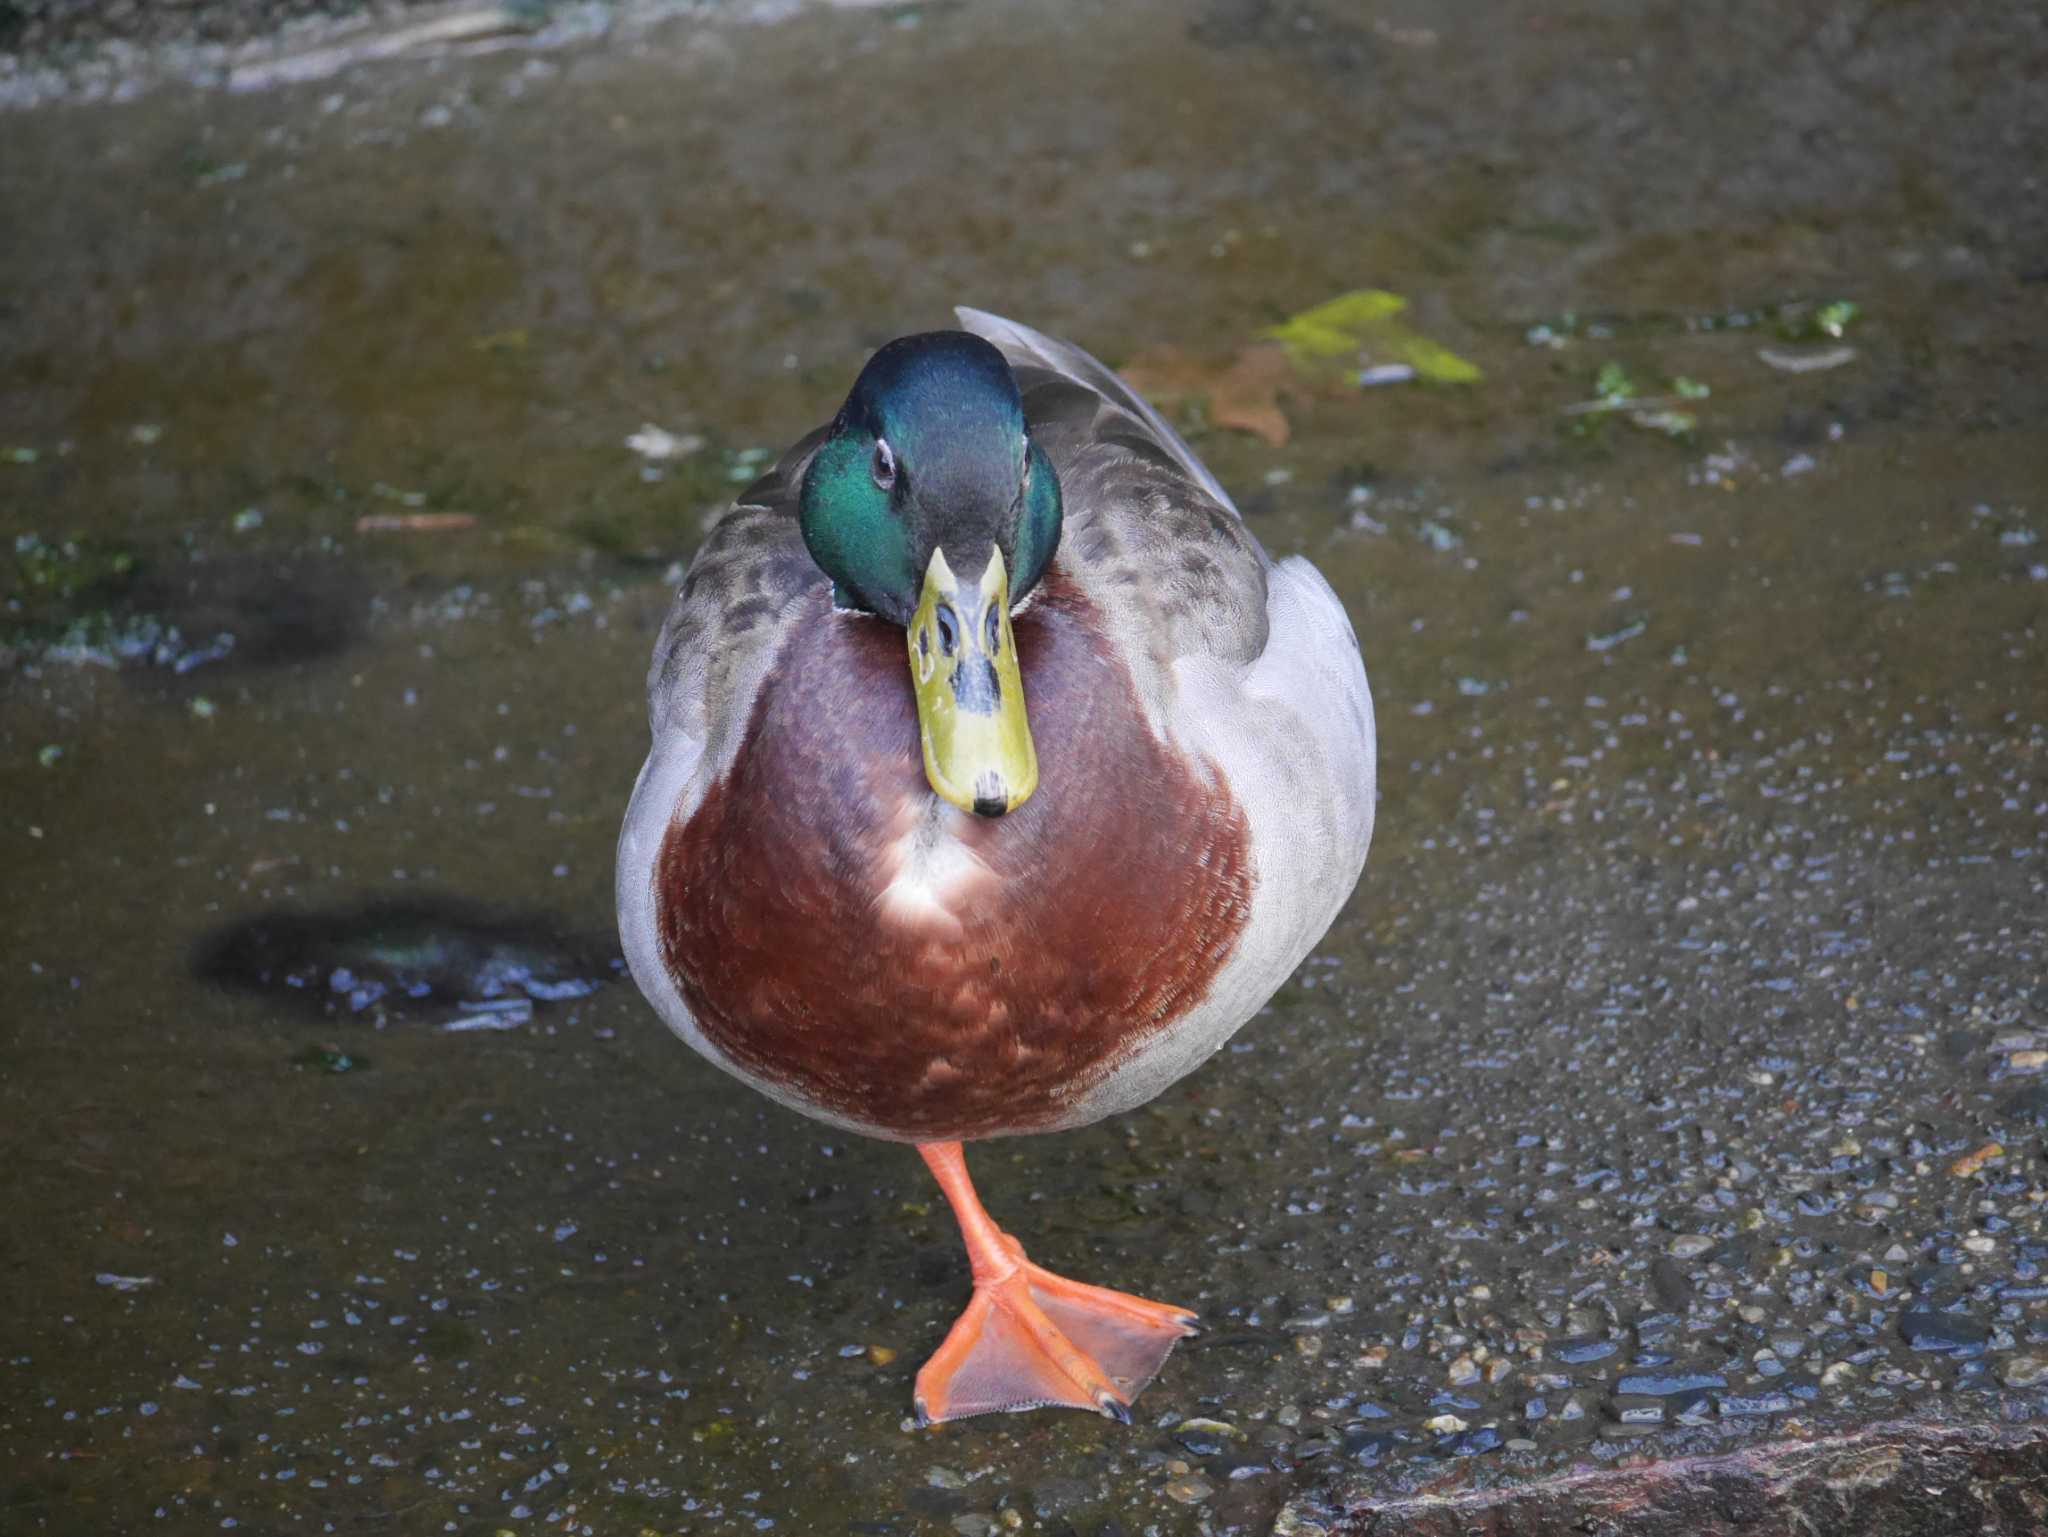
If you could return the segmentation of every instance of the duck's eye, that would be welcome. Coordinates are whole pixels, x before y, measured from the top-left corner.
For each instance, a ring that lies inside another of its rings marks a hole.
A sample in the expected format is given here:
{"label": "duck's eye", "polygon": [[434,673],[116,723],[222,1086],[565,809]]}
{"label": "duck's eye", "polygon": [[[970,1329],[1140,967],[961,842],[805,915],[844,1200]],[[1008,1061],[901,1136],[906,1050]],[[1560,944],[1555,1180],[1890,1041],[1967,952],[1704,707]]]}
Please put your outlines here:
{"label": "duck's eye", "polygon": [[950,657],[956,654],[958,647],[958,628],[956,616],[948,605],[938,605],[934,615],[938,631],[941,650],[945,656]]}
{"label": "duck's eye", "polygon": [[872,478],[877,486],[884,491],[892,490],[897,480],[897,464],[893,450],[886,440],[878,439],[874,451],[871,467]]}
{"label": "duck's eye", "polygon": [[996,606],[992,605],[987,609],[986,626],[986,648],[992,656],[999,653],[1001,628],[1000,615]]}

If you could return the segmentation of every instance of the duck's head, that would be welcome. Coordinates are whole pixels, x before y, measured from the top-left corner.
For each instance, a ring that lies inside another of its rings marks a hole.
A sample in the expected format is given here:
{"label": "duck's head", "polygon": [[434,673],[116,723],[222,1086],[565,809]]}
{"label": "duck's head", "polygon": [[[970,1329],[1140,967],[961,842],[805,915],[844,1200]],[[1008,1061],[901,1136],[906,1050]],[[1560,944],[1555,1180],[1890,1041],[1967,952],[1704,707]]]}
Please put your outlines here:
{"label": "duck's head", "polygon": [[993,817],[1022,805],[1039,780],[1009,616],[1043,574],[1058,543],[1063,515],[1060,487],[1052,465],[1028,433],[1016,381],[1002,355],[988,342],[962,331],[901,337],[868,361],[807,471],[800,492],[801,531],[811,555],[834,582],[836,602],[870,612],[905,629],[926,774],[934,791],[960,808]]}

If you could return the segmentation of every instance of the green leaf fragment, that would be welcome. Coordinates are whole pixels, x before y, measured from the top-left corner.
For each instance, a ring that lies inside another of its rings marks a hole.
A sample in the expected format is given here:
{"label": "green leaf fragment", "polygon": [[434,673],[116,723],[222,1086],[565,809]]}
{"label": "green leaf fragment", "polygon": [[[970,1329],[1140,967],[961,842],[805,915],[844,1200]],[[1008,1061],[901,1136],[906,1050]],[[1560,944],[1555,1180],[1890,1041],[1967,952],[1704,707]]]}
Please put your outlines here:
{"label": "green leaf fragment", "polygon": [[1636,385],[1624,367],[1617,362],[1610,361],[1602,365],[1596,376],[1594,390],[1596,397],[1612,406],[1619,406],[1637,395]]}
{"label": "green leaf fragment", "polygon": [[1671,380],[1671,393],[1663,396],[1641,395],[1635,382],[1621,363],[1609,361],[1601,367],[1594,382],[1595,399],[1565,408],[1574,420],[1570,430],[1583,437],[1613,413],[1623,413],[1631,425],[1675,437],[1687,436],[1698,427],[1695,413],[1679,408],[1672,402],[1705,399],[1712,393],[1706,384],[1682,375]]}
{"label": "green leaf fragment", "polygon": [[1792,342],[1839,341],[1861,314],[1860,306],[1852,300],[1838,299],[1817,304],[1801,302],[1766,311],[1779,337]]}
{"label": "green leaf fragment", "polygon": [[1378,364],[1401,364],[1412,368],[1420,379],[1437,384],[1472,384],[1484,377],[1478,367],[1399,320],[1408,305],[1404,297],[1387,291],[1366,289],[1349,292],[1304,311],[1261,333],[1264,338],[1280,343],[1296,370],[1309,374],[1344,373],[1356,368],[1363,356]]}
{"label": "green leaf fragment", "polygon": [[1359,348],[1364,331],[1394,318],[1406,308],[1406,301],[1396,294],[1377,290],[1355,290],[1299,313],[1264,333],[1267,338],[1280,342],[1298,367],[1310,368],[1333,359],[1345,359]]}
{"label": "green leaf fragment", "polygon": [[1450,385],[1464,385],[1478,382],[1483,376],[1477,367],[1448,349],[1417,334],[1398,344],[1390,341],[1385,345],[1397,354],[1396,360],[1414,368],[1419,377],[1431,383]]}

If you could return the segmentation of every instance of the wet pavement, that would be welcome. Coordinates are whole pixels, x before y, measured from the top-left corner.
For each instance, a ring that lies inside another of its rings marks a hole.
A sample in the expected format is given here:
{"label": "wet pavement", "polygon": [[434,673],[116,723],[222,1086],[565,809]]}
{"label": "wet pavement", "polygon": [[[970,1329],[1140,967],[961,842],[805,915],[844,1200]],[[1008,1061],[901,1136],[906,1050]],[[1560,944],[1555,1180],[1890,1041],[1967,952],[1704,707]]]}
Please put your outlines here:
{"label": "wet pavement", "polygon": [[[1098,1533],[1747,1530],[2026,1531],[2041,1527],[2048,1403],[2048,198],[2048,25],[2033,7],[1782,6],[1744,16],[1679,5],[1325,7],[1249,4],[722,9],[568,42],[403,56],[268,92],[161,89],[0,118],[0,518],[13,542],[0,700],[5,966],[0,975],[0,1144],[11,1176],[0,1285],[0,1528],[8,1531]],[[1164,345],[1220,360],[1289,314],[1363,286],[1405,294],[1413,326],[1484,371],[1477,385],[1296,391],[1285,446],[1211,428],[1195,438],[1271,550],[1312,555],[1350,605],[1380,702],[1383,806],[1367,879],[1316,957],[1230,1049],[1145,1111],[1073,1135],[984,1145],[973,1163],[989,1207],[1054,1269],[1198,1307],[1209,1329],[1171,1359],[1129,1427],[1057,1413],[911,1428],[910,1379],[966,1296],[966,1268],[943,1203],[903,1149],[846,1140],[747,1095],[662,1032],[607,948],[612,844],[644,746],[643,666],[671,584],[722,496],[837,401],[868,347],[976,302],[1127,360]]]}

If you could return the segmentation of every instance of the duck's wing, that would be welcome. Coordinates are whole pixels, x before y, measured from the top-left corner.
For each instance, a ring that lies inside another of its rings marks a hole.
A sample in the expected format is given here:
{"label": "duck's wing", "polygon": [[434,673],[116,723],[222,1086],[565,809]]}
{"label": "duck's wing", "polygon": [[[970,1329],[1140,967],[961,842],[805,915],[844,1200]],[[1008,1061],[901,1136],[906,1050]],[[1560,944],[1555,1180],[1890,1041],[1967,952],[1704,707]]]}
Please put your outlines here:
{"label": "duck's wing", "polygon": [[[1168,422],[1120,376],[1078,347],[999,316],[965,306],[956,306],[955,313],[965,329],[984,338],[1004,353],[1014,372],[1028,370],[1084,387],[1114,411],[1129,417],[1153,443],[1164,449],[1180,470],[1215,502],[1235,514],[1238,510],[1229,494]],[[1027,388],[1025,373],[1019,372],[1020,388]]]}
{"label": "duck's wing", "polygon": [[1058,561],[1086,587],[1113,627],[1143,692],[1147,662],[1163,671],[1179,658],[1201,656],[1247,666],[1264,652],[1268,639],[1267,575],[1270,562],[1221,485],[1168,423],[1120,377],[1080,348],[1000,317],[965,307],[955,310],[963,325],[1002,350],[1017,379],[1031,431],[1060,474],[1066,518]]}
{"label": "duck's wing", "polygon": [[743,726],[750,715],[752,698],[797,600],[828,580],[809,555],[802,539],[797,504],[803,473],[829,429],[821,427],[789,449],[767,473],[745,489],[713,528],[693,560],[671,606],[654,651],[648,679],[650,723],[657,741],[667,734],[692,738],[715,760],[724,746],[721,728]]}

